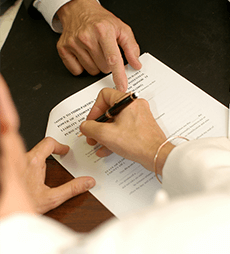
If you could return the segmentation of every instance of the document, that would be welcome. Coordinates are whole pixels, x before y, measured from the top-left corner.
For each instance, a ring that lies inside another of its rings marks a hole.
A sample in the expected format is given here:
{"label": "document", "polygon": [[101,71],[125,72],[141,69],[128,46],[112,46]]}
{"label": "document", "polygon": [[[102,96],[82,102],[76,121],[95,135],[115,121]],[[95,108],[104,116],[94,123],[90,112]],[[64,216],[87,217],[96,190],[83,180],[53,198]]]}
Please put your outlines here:
{"label": "document", "polygon": [[[50,113],[47,127],[46,136],[50,136],[62,143],[70,146],[70,150],[67,155],[63,156],[54,155],[54,158],[68,171],[75,177],[84,176],[90,176],[94,177],[97,183],[95,187],[89,191],[117,217],[120,218],[131,212],[135,212],[149,206],[153,203],[156,193],[161,187],[156,178],[154,173],[147,170],[139,164],[125,159],[115,154],[112,154],[105,158],[100,158],[95,155],[101,144],[98,144],[93,147],[88,145],[84,136],[78,137],[80,124],[85,120],[100,90],[105,87],[115,88],[111,74],[104,78],[67,98],[52,109]],[[153,114],[158,123],[165,133],[167,137],[180,135],[192,140],[207,137],[228,136],[228,109],[216,100],[149,54],[145,53],[140,58],[143,67],[138,71],[127,65],[126,70],[129,85],[127,91],[138,92],[140,97],[146,99],[149,103]],[[173,144],[178,145],[181,140],[177,139]]]}

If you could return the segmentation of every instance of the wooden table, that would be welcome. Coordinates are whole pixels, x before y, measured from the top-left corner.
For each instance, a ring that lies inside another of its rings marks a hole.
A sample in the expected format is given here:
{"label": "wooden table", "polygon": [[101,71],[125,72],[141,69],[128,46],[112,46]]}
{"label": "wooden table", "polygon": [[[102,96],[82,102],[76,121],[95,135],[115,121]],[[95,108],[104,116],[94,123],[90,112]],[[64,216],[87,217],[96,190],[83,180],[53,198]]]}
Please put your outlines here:
{"label": "wooden table", "polygon": [[[87,192],[77,196],[67,201],[57,208],[48,212],[45,215],[54,219],[62,223],[72,229],[78,232],[88,232],[110,218],[115,216],[106,208],[88,191]],[[51,187],[56,187],[69,181],[73,178],[58,162],[52,159],[47,159],[47,171],[46,184]]]}

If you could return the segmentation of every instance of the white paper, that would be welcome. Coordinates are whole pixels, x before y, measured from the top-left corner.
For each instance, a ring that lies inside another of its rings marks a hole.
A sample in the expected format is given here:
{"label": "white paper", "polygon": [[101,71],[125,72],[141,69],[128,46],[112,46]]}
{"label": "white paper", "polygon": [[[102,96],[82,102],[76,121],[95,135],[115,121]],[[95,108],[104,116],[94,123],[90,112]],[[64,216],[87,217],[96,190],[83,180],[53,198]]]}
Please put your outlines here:
{"label": "white paper", "polygon": [[[147,170],[137,163],[125,159],[115,154],[105,158],[98,158],[95,153],[99,146],[92,147],[87,144],[85,137],[78,137],[80,123],[85,120],[100,90],[105,87],[114,87],[111,74],[99,81],[64,100],[53,109],[50,113],[46,134],[46,136],[50,136],[62,143],[69,145],[71,149],[67,155],[63,156],[53,155],[74,177],[83,176],[91,176],[95,178],[97,184],[90,192],[116,216],[120,218],[127,213],[137,211],[152,204],[156,193],[161,187],[157,181],[154,173]],[[149,54],[145,53],[139,58],[143,66],[139,71],[133,70],[128,64],[126,67],[126,73],[128,78],[129,86],[128,91],[137,91],[141,98],[145,98],[149,102],[152,112],[158,123],[168,137],[176,135],[180,135],[192,139],[204,137],[227,136],[228,116],[228,112],[227,108],[172,70]],[[182,141],[177,139],[173,144],[177,144]]]}

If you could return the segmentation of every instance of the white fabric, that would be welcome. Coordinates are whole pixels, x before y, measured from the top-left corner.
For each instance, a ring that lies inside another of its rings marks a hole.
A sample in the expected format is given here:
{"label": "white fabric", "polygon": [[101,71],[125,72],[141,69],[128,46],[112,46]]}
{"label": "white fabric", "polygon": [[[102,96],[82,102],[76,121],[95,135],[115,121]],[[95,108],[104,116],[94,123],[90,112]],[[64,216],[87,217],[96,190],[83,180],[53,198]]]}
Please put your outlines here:
{"label": "white fabric", "polygon": [[184,195],[193,194],[196,192],[212,191],[221,190],[230,190],[230,143],[229,139],[222,137],[224,138],[208,138],[200,140],[196,140],[188,142],[184,142],[175,149],[173,151],[168,158],[163,171],[163,187],[171,197],[175,197],[179,195]]}
{"label": "white fabric", "polygon": [[43,16],[48,23],[55,32],[61,33],[62,31],[62,27],[61,23],[56,14],[56,13],[62,6],[72,0],[36,0],[33,4],[33,5],[38,11],[42,13]]}
{"label": "white fabric", "polygon": [[[61,23],[56,14],[57,12],[62,6],[72,0],[35,0],[33,4],[33,5],[38,11],[42,13],[43,16],[53,30],[54,31],[58,33],[61,33],[63,29]],[[99,2],[98,0],[95,1]]]}
{"label": "white fabric", "polygon": [[[163,170],[163,188],[157,195],[155,204],[151,208],[140,213],[132,215],[121,221],[114,219],[87,235],[75,234],[58,223],[46,218],[23,215],[14,215],[0,222],[0,253],[60,253],[71,254],[75,253],[88,254],[109,254],[143,254],[147,253],[168,254],[176,253],[197,254],[230,253],[230,146],[230,140],[226,138],[209,138],[184,143],[175,148],[168,157]],[[40,251],[36,252],[35,245]]]}
{"label": "white fabric", "polygon": [[55,221],[50,219],[43,216],[37,216],[26,214],[16,214],[4,219],[0,221],[0,254],[11,254],[15,253],[19,254],[23,253],[24,254],[41,254],[45,253],[49,254],[60,253],[60,251],[77,242],[77,234],[64,226],[60,224],[58,226]]}

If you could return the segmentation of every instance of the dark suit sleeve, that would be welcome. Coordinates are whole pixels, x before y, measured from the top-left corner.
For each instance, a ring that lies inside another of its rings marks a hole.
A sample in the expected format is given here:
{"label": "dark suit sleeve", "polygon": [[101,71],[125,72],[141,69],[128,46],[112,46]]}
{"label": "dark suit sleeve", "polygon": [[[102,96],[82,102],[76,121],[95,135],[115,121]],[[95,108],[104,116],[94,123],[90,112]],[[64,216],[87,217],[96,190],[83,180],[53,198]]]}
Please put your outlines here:
{"label": "dark suit sleeve", "polygon": [[42,14],[33,6],[33,4],[35,0],[23,0],[23,3],[27,11],[32,18],[36,19],[40,19],[42,18]]}

